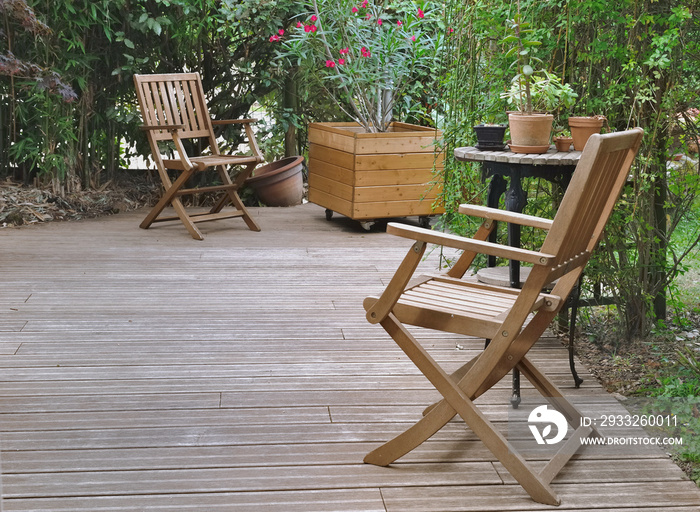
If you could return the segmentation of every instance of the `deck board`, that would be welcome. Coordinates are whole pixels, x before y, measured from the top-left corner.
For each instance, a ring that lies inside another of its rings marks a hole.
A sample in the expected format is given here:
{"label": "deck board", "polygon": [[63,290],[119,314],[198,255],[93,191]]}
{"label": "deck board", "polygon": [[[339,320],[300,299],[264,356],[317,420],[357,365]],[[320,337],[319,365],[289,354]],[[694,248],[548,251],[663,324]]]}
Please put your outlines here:
{"label": "deck board", "polygon": [[[2,289],[0,296],[0,439],[4,511],[44,512],[227,511],[484,511],[646,512],[660,510],[687,512],[700,510],[700,492],[659,449],[623,456],[597,451],[579,453],[552,484],[563,499],[559,509],[535,504],[474,435],[455,419],[422,446],[386,469],[362,464],[364,454],[409,426],[438,395],[380,327],[366,322],[361,300],[384,289],[411,242],[379,232],[366,233],[358,224],[338,216],[327,223],[323,209],[309,203],[300,207],[251,209],[263,232],[251,232],[238,219],[202,225],[205,241],[194,241],[178,223],[139,230],[143,210],[100,219],[0,230]],[[602,408],[620,407],[579,364],[584,386],[574,390],[564,347],[551,335],[537,343],[530,356],[568,395],[599,401]],[[419,329],[415,332],[449,372],[477,353],[484,341]],[[500,427],[507,425],[510,384],[506,378],[478,400],[485,414]],[[434,272],[438,254],[432,251],[421,267]],[[536,394],[523,380],[523,395]]]}

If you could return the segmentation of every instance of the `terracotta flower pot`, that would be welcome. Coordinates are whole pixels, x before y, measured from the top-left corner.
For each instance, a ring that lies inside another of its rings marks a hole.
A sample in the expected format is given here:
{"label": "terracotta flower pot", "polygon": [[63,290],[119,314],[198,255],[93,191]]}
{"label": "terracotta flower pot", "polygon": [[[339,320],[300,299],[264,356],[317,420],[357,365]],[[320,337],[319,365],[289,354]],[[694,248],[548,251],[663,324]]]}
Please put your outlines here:
{"label": "terracotta flower pot", "polygon": [[600,132],[605,120],[605,116],[592,116],[590,117],[569,117],[568,122],[573,139],[574,149],[577,151],[582,151],[591,135]]}
{"label": "terracotta flower pot", "polygon": [[523,153],[544,153],[549,149],[550,143],[550,138],[553,121],[553,115],[549,114],[522,114],[517,112],[509,113],[509,121],[511,140],[511,151]]}
{"label": "terracotta flower pot", "polygon": [[253,176],[245,182],[254,189],[260,201],[268,206],[280,206],[280,207],[297,205],[302,203],[303,193],[302,164],[304,160],[302,156],[291,156],[262,166],[254,170]]}
{"label": "terracotta flower pot", "polygon": [[573,142],[573,137],[565,137],[561,136],[559,137],[555,137],[553,140],[558,152],[567,152],[571,150],[571,145]]}

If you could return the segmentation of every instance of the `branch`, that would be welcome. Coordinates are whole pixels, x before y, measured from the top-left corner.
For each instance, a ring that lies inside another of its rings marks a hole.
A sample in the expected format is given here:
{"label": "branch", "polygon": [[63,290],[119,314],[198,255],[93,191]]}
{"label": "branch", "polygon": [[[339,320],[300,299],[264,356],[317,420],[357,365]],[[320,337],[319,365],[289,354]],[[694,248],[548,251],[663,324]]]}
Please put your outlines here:
{"label": "branch", "polygon": [[[370,131],[370,124],[364,116],[362,112],[360,112],[354,102],[351,99],[350,103],[352,108],[355,112],[357,116],[349,116],[357,119],[364,128],[368,131]],[[334,60],[334,58],[322,27],[321,26],[320,34],[328,60]],[[338,70],[334,68],[335,72],[341,80],[341,86],[347,97],[353,99],[347,87],[342,81],[342,76]],[[314,10],[320,25],[321,23],[321,16],[317,4],[317,0],[313,0]],[[343,111],[347,113],[340,101],[333,95],[330,96],[333,98]]]}

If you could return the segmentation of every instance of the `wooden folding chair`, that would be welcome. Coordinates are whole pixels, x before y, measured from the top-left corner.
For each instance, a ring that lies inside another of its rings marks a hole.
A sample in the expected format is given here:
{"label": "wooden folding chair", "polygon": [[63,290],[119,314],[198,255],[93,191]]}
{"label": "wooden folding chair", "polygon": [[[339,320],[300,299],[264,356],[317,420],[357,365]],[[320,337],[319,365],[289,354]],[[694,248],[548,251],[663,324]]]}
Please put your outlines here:
{"label": "wooden folding chair", "polygon": [[[168,221],[180,219],[194,239],[203,240],[202,235],[194,223],[237,217],[241,217],[252,231],[261,231],[244,206],[237,192],[251,173],[256,165],[263,160],[250,124],[254,119],[212,121],[209,114],[199,73],[176,73],[178,74],[133,75],[144,124],[141,128],[146,131],[154,160],[164,188],[164,193],[156,205],[139,226],[146,229],[155,222]],[[251,151],[252,156],[238,156],[220,155],[212,125],[243,124]],[[209,211],[205,213],[189,214],[180,199],[181,195],[219,191],[223,193]],[[221,181],[220,185],[196,188],[184,188],[188,180],[196,173],[212,168],[216,167]],[[203,156],[188,156],[182,140],[194,138],[206,139],[211,154]],[[226,169],[230,166],[244,166],[232,181]],[[176,216],[159,217],[167,205],[173,205]],[[161,146],[176,154],[177,158],[165,159],[161,152]],[[168,170],[181,172],[174,182],[169,177]],[[230,203],[234,206],[234,211],[221,211]]]}
{"label": "wooden folding chair", "polygon": [[[433,435],[458,414],[535,501],[556,506],[560,501],[549,484],[581,445],[581,439],[596,434],[593,428],[581,426],[579,411],[562,397],[562,392],[525,356],[562,307],[589,259],[627,179],[629,169],[641,144],[643,130],[635,129],[624,132],[593,136],[588,142],[555,218],[551,220],[479,206],[462,205],[459,212],[485,219],[472,239],[391,223],[386,232],[416,240],[380,298],[368,297],[364,303],[369,322],[380,324],[440,393],[445,399],[425,409],[423,418],[405,432],[368,454],[364,462],[385,466],[412,450]],[[474,404],[474,400],[492,387],[513,368],[517,368],[566,419],[575,431],[542,471],[536,472]],[[407,329],[404,324],[491,339],[491,343],[475,358],[450,375],[445,372]],[[515,259],[533,264],[533,269],[521,290],[487,285],[463,278],[477,253]],[[497,220],[548,230],[540,252],[486,242]],[[411,279],[428,243],[464,250],[455,265],[445,274]],[[550,293],[541,292],[545,285],[556,281]]]}

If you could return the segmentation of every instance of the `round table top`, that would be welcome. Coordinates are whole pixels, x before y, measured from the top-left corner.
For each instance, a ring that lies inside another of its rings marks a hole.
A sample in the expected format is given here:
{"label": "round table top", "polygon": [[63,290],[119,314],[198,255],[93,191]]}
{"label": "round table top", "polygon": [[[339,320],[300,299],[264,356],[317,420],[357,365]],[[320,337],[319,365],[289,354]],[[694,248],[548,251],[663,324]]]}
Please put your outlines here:
{"label": "round table top", "polygon": [[570,165],[574,166],[578,164],[582,151],[558,152],[553,145],[547,152],[542,154],[516,153],[509,150],[498,151],[480,150],[474,147],[461,147],[454,150],[455,158],[459,161],[484,162],[494,162],[518,164],[543,165],[554,165],[561,166]]}

